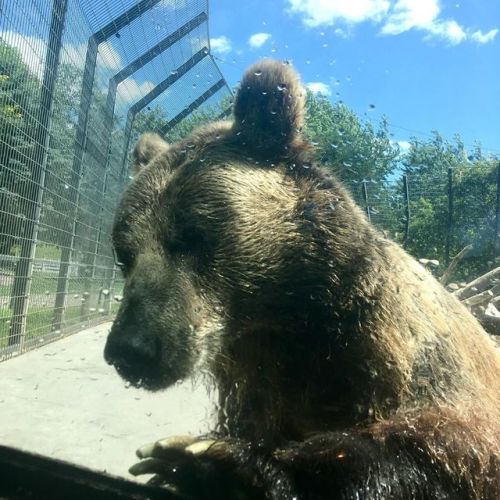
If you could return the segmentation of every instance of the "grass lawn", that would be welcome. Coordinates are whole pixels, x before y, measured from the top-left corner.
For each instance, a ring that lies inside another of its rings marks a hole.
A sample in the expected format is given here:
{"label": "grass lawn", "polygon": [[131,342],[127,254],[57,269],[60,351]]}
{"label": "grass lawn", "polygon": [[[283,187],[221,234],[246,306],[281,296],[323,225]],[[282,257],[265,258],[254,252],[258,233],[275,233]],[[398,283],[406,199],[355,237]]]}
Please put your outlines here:
{"label": "grass lawn", "polygon": [[[33,295],[38,294],[52,294],[56,293],[58,276],[54,273],[33,272],[31,289],[30,293]],[[74,294],[77,293],[81,293],[85,292],[86,280],[79,277],[73,277],[69,279],[68,288],[68,293]],[[12,285],[11,280],[9,280],[9,284],[5,284],[5,277],[4,279],[4,283],[0,285],[0,297],[10,297]],[[115,282],[115,294],[122,294],[122,286],[121,279],[117,279]],[[92,288],[100,287],[99,280],[95,279],[92,284]]]}
{"label": "grass lawn", "polygon": [[[37,338],[41,338],[52,331],[52,327],[53,307],[37,307],[33,306],[29,309],[27,317],[26,340]],[[98,310],[92,311],[87,313],[86,317],[81,317],[81,310],[80,306],[67,307],[64,315],[63,330],[72,326],[79,324],[80,322],[84,325],[87,321],[91,321],[99,317],[105,317]],[[7,306],[0,309],[0,349],[7,346],[9,332],[11,311]],[[118,303],[115,302],[111,304],[111,314],[107,316],[111,319],[116,313],[119,307]]]}
{"label": "grass lawn", "polygon": [[[117,276],[110,298],[111,302],[111,310],[109,315],[105,315],[100,309],[104,307],[104,296],[99,294],[105,288],[109,287],[109,280],[99,277],[92,279],[87,279],[76,276],[70,278],[68,282],[68,295],[61,328],[63,334],[68,330],[79,325],[84,328],[91,322],[101,319],[112,318],[119,308],[119,304],[112,297],[123,294],[123,280]],[[41,339],[52,331],[52,325],[58,278],[58,273],[39,269],[33,271],[28,305],[25,340]],[[8,345],[8,339],[12,312],[9,306],[13,283],[14,275],[13,269],[0,268],[0,350]],[[60,261],[61,251],[57,247],[50,245],[37,245],[36,258]],[[85,300],[86,307],[82,308],[82,300]]]}

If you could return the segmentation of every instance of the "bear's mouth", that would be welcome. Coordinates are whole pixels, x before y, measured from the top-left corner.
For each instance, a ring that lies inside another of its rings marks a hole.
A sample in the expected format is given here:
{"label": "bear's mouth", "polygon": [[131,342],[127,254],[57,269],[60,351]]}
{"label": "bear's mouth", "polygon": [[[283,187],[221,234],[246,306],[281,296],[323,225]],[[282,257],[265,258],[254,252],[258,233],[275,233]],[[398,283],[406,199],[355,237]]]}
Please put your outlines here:
{"label": "bear's mouth", "polygon": [[116,363],[111,363],[121,378],[126,381],[126,383],[133,387],[142,389],[153,392],[164,390],[166,389],[175,383],[177,379],[173,377],[169,377],[157,370],[153,369],[138,369]]}

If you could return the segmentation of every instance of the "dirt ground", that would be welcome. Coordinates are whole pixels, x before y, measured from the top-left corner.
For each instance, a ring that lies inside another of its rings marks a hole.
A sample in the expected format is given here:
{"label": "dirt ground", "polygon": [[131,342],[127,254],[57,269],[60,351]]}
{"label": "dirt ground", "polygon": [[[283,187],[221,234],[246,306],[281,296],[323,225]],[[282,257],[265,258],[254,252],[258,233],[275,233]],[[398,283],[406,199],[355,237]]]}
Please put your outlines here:
{"label": "dirt ground", "polygon": [[114,369],[106,364],[102,354],[110,322],[80,332],[17,357],[0,363],[0,444],[12,446],[132,479],[127,470],[135,461],[135,450],[141,445],[166,436],[185,434],[195,435],[206,432],[214,422],[213,401],[201,383],[186,381],[160,393],[151,393],[129,387],[119,378]]}

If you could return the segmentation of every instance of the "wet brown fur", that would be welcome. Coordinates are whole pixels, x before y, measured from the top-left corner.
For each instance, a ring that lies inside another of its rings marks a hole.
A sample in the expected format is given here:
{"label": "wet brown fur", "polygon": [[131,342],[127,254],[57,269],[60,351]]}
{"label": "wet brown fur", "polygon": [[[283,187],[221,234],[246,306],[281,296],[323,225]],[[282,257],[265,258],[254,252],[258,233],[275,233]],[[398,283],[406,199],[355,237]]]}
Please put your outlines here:
{"label": "wet brown fur", "polygon": [[[368,435],[375,443],[396,443],[418,461],[419,453],[451,481],[458,498],[500,499],[500,364],[498,352],[475,318],[408,254],[373,228],[338,180],[316,167],[310,147],[299,137],[304,113],[300,81],[289,65],[267,61],[248,69],[236,100],[235,123],[221,122],[202,127],[182,143],[160,146],[148,136],[140,141],[135,154],[136,164],[145,164],[123,197],[115,222],[114,242],[127,277],[124,301],[107,345],[109,359],[118,356],[120,338],[153,335],[159,350],[156,372],[136,366],[143,383],[149,376],[151,388],[163,387],[191,373],[196,365],[213,375],[219,390],[221,407],[219,429],[224,435],[252,441],[263,440],[276,448],[274,455],[285,464],[293,462],[296,452],[287,442],[301,443],[318,434],[349,431],[354,435]],[[121,369],[129,379],[135,377],[125,365]],[[131,321],[136,330],[126,330]]]}

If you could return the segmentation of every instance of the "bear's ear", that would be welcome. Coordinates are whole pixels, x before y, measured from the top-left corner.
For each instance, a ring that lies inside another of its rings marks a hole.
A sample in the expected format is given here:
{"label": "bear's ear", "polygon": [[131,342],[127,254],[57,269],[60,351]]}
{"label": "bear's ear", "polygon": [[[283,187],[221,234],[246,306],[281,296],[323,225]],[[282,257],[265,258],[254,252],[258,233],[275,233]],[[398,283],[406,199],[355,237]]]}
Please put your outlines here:
{"label": "bear's ear", "polygon": [[234,106],[235,132],[251,147],[279,153],[283,153],[298,135],[303,125],[304,105],[304,91],[298,75],[288,63],[271,60],[263,60],[249,68],[245,73],[236,97]]}
{"label": "bear's ear", "polygon": [[146,133],[141,136],[134,149],[132,154],[133,160],[133,169],[135,173],[151,162],[152,159],[161,153],[168,150],[169,146],[158,134],[150,133]]}

